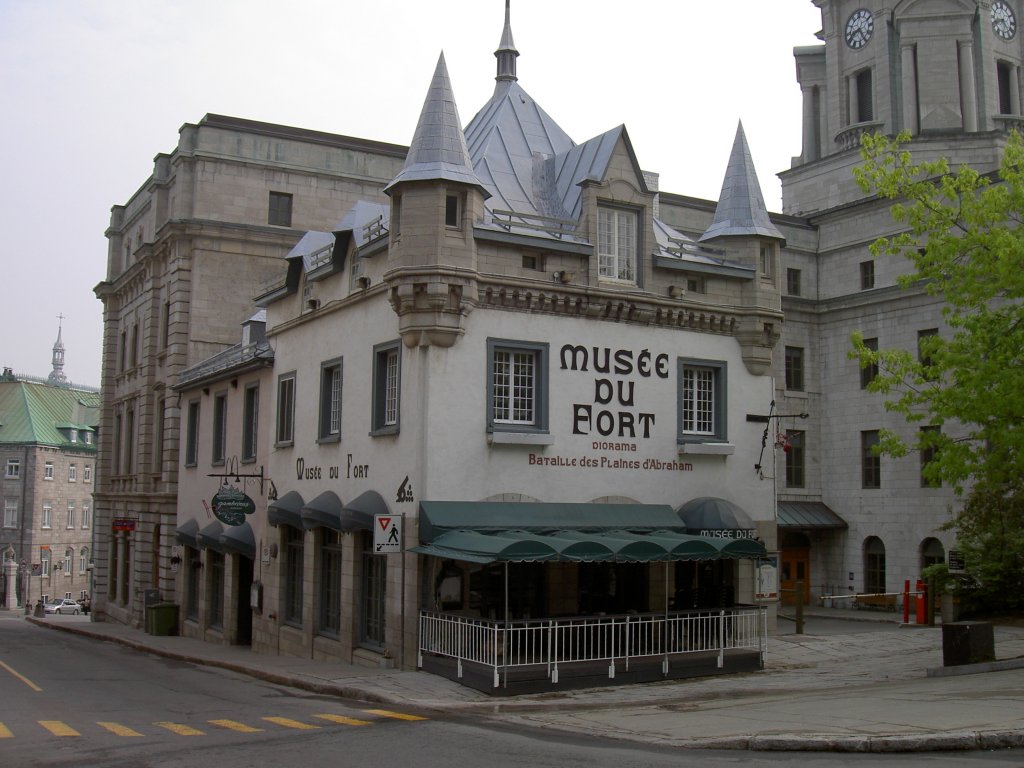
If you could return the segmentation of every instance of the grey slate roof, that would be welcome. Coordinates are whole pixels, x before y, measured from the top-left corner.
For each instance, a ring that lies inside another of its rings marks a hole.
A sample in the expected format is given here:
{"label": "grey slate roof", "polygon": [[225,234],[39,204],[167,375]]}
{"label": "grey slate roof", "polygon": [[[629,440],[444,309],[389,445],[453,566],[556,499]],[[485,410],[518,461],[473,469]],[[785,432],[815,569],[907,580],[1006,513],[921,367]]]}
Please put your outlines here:
{"label": "grey slate roof", "polygon": [[470,122],[466,129],[465,136],[476,175],[492,195],[490,207],[568,219],[568,212],[554,191],[554,157],[574,149],[575,143],[515,80],[500,80],[497,84],[492,97]]}
{"label": "grey slate roof", "polygon": [[700,238],[701,242],[722,236],[742,236],[757,235],[785,240],[782,235],[769,218],[742,125],[739,123],[721,192],[712,224]]}
{"label": "grey slate roof", "polygon": [[386,228],[390,220],[390,205],[361,200],[355,203],[344,215],[334,229],[335,233],[350,231],[356,248],[363,246],[370,240],[365,229],[365,225],[372,221],[379,219]]}
{"label": "grey slate roof", "polygon": [[387,194],[399,183],[408,181],[442,179],[481,186],[473,170],[444,59],[443,52],[439,58],[436,68],[403,169],[384,190]]}
{"label": "grey slate roof", "polygon": [[[536,215],[575,223],[581,216],[581,182],[605,180],[618,141],[623,141],[634,164],[640,185],[645,183],[624,124],[577,145],[519,84],[515,74],[515,50],[506,1],[505,25],[496,55],[498,60],[495,90],[490,99],[462,131],[444,57],[441,53],[404,167],[385,189],[388,194],[400,181],[442,179],[481,186],[488,199],[488,219],[475,226],[496,230],[516,227],[516,222]],[[748,149],[740,127],[715,222],[701,240],[724,234],[761,234],[783,239],[768,217]],[[691,238],[656,220],[656,255],[677,263],[689,262],[711,267],[733,267],[744,273],[752,270],[709,253]],[[382,214],[386,226],[391,211],[385,206],[370,210],[371,203],[360,203],[348,212],[336,231],[351,230],[358,246],[363,225]],[[326,244],[329,233],[308,233],[289,255],[289,259],[302,255],[308,269],[310,256]],[[524,228],[522,235],[588,244],[583,238],[573,235],[571,223],[568,228],[553,226],[549,233],[535,226]],[[495,217],[493,211],[514,211],[514,216]],[[723,207],[728,197],[738,208]]]}

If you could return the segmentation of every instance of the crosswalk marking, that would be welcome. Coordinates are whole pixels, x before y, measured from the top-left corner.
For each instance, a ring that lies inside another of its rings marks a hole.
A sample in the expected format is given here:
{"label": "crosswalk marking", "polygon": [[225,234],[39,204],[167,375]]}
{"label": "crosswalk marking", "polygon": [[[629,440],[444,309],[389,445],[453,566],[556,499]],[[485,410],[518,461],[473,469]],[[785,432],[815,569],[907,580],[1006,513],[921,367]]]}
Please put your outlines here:
{"label": "crosswalk marking", "polygon": [[49,720],[42,720],[38,723],[56,737],[74,737],[82,735],[77,731],[61,721]]}
{"label": "crosswalk marking", "polygon": [[153,724],[170,731],[178,735],[187,736],[196,736],[205,735],[202,731],[183,724],[166,721],[158,721]]}
{"label": "crosswalk marking", "polygon": [[[372,725],[373,720],[332,713],[309,714],[308,717],[329,724],[358,727]],[[245,734],[265,733],[266,729],[231,719],[212,719],[207,721],[211,726]],[[316,730],[325,726],[286,717],[266,716],[259,718],[263,722],[294,730]],[[61,720],[37,720],[38,724],[55,737],[82,737],[82,733]],[[118,722],[98,721],[94,724],[115,736],[133,738],[145,737],[145,733]],[[203,736],[206,732],[190,725],[169,721],[156,721],[152,725],[180,736]],[[385,709],[367,709],[362,711],[372,716],[412,722],[425,720],[429,718]],[[4,723],[0,722],[0,740],[15,738],[15,733]]]}
{"label": "crosswalk marking", "polygon": [[253,733],[262,732],[263,729],[250,726],[233,720],[225,719],[209,720],[212,725],[238,732],[245,733]]}
{"label": "crosswalk marking", "polygon": [[371,721],[357,719],[339,715],[331,714],[315,714],[313,717],[329,721],[335,723],[354,726],[359,726],[370,725]]}
{"label": "crosswalk marking", "polygon": [[408,721],[418,721],[427,720],[428,718],[419,716],[380,709],[369,709],[364,711],[368,713],[384,717]]}
{"label": "crosswalk marking", "polygon": [[129,727],[113,722],[99,722],[96,724],[105,729],[118,736],[131,737],[141,737],[143,734]]}
{"label": "crosswalk marking", "polygon": [[262,717],[263,720],[285,727],[302,730],[320,729],[320,726],[314,725],[283,717]]}

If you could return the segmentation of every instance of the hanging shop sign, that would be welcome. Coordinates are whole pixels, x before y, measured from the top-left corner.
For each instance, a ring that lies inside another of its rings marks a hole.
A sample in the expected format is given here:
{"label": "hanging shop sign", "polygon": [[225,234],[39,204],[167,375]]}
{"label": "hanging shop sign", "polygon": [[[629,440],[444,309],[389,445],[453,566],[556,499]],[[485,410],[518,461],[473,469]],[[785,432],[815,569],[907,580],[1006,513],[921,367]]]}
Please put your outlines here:
{"label": "hanging shop sign", "polygon": [[255,513],[255,502],[242,491],[228,485],[224,485],[214,495],[211,501],[211,506],[214,516],[225,525],[240,526],[245,522],[245,516]]}

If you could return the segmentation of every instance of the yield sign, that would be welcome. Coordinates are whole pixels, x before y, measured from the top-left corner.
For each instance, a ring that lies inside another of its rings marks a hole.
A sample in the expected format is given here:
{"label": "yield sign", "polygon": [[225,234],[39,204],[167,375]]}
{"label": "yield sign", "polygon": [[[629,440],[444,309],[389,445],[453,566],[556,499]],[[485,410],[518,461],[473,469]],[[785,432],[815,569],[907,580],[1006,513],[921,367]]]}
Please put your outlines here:
{"label": "yield sign", "polygon": [[374,552],[379,554],[392,553],[400,553],[402,549],[401,516],[381,515],[375,515],[374,538]]}

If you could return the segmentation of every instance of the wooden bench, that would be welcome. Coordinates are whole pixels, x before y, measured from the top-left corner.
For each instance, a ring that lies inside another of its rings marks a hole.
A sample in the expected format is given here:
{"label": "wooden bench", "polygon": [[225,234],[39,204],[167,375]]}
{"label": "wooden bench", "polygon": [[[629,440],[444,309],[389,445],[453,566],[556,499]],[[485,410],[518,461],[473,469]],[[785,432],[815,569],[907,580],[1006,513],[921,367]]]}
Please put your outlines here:
{"label": "wooden bench", "polygon": [[897,594],[876,594],[874,595],[859,595],[854,598],[854,606],[859,609],[897,611]]}

